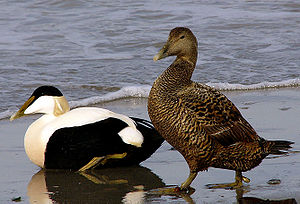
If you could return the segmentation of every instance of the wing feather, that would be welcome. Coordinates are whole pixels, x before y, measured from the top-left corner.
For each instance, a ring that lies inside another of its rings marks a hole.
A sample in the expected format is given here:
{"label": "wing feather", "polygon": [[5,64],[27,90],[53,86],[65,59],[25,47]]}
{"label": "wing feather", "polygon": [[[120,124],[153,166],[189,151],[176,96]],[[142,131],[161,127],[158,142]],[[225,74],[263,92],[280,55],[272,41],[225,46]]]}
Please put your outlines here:
{"label": "wing feather", "polygon": [[211,87],[204,85],[196,83],[192,83],[189,87],[184,87],[183,91],[179,91],[177,95],[179,102],[184,108],[188,110],[189,114],[193,114],[197,119],[198,124],[203,128],[208,135],[218,141],[223,145],[227,146],[239,142],[248,142],[253,141],[261,139],[260,138],[252,127],[243,117],[240,112],[232,102],[224,95],[218,91]]}

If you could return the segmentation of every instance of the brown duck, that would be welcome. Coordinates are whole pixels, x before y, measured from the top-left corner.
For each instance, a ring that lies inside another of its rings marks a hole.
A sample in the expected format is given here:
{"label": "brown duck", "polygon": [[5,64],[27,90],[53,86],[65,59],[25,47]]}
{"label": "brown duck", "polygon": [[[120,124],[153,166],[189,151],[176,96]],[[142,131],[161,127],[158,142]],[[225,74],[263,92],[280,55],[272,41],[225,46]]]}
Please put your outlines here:
{"label": "brown duck", "polygon": [[213,188],[237,188],[242,186],[242,181],[247,182],[251,181],[247,178],[242,176],[242,172],[247,171],[259,165],[264,158],[270,154],[283,154],[285,150],[289,149],[293,143],[288,141],[268,141],[259,136],[250,124],[246,121],[233,103],[223,94],[211,87],[191,81],[192,74],[195,68],[197,60],[197,39],[188,28],[178,27],[171,30],[167,42],[159,52],[153,59],[156,61],[169,56],[177,56],[175,60],[155,81],[149,95],[148,104],[148,110],[151,121],[160,134],[177,150],[183,155],[188,164],[190,171],[189,177],[180,187],[181,190],[187,190],[199,171],[207,170],[210,167],[220,168],[234,170],[236,174],[234,183],[226,184],[214,184],[209,187]]}

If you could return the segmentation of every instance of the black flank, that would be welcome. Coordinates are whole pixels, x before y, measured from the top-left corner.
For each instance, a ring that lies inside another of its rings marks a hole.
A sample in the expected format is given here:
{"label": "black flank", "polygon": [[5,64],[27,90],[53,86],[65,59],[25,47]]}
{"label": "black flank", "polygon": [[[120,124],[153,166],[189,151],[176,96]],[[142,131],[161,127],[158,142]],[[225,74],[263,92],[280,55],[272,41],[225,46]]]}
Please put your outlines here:
{"label": "black flank", "polygon": [[120,166],[136,165],[148,158],[160,146],[163,141],[163,139],[148,121],[135,118],[131,118],[137,122],[137,127],[144,136],[144,142],[141,148],[136,147],[132,145],[124,143],[118,134],[123,128],[127,127],[127,124],[121,120],[114,118],[108,118],[108,119],[81,126],[64,128],[56,130],[49,140],[46,148],[45,157],[45,168],[50,169],[79,169],[88,163],[92,158],[115,154],[121,154],[125,152],[128,154],[124,159],[112,159],[102,166],[99,165],[97,168]]}

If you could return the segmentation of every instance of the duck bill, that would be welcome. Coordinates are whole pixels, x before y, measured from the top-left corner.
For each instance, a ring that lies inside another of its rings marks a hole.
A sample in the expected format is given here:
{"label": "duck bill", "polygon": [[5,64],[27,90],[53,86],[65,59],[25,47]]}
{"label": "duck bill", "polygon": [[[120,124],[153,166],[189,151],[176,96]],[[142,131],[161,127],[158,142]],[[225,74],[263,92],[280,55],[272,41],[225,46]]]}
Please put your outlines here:
{"label": "duck bill", "polygon": [[34,101],[35,97],[33,96],[29,98],[17,112],[10,117],[10,121],[12,121],[18,118],[25,116],[26,114],[24,113],[25,111],[28,107],[29,106],[31,105],[32,101]]}
{"label": "duck bill", "polygon": [[163,47],[153,58],[154,61],[157,61],[161,59],[165,58],[169,56],[168,53],[169,43],[167,42]]}

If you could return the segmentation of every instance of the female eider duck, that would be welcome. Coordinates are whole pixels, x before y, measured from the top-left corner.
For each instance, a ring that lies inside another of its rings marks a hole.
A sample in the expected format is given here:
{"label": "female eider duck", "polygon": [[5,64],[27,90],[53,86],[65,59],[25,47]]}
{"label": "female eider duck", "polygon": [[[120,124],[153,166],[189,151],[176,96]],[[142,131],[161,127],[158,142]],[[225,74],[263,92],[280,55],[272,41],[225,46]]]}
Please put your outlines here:
{"label": "female eider duck", "polygon": [[189,178],[176,190],[187,190],[195,178],[198,172],[213,167],[234,170],[236,173],[235,182],[231,184],[212,184],[208,187],[215,188],[236,188],[242,186],[242,181],[249,182],[250,180],[242,176],[242,172],[247,171],[259,165],[264,158],[269,154],[283,154],[285,150],[289,149],[293,142],[285,141],[268,141],[259,136],[248,122],[244,119],[239,111],[233,103],[223,94],[211,87],[198,83],[193,82],[191,79],[197,60],[197,39],[188,28],[178,27],[171,30],[167,42],[159,52],[153,59],[156,61],[169,56],[176,56],[175,60],[155,81],[149,95],[148,102],[148,111],[151,121],[158,132],[177,150],[183,155],[188,164],[190,171]]}
{"label": "female eider duck", "polygon": [[23,105],[18,112],[11,116],[11,120],[30,114],[40,113],[45,114],[29,126],[24,139],[26,153],[32,162],[42,168],[51,169],[71,169],[84,171],[88,169],[108,167],[133,165],[138,164],[152,155],[160,146],[164,140],[148,121],[136,118],[130,118],[124,115],[115,113],[105,109],[93,107],[84,107],[71,110],[66,99],[58,89],[52,86],[41,86],[35,90],[31,96]]}

